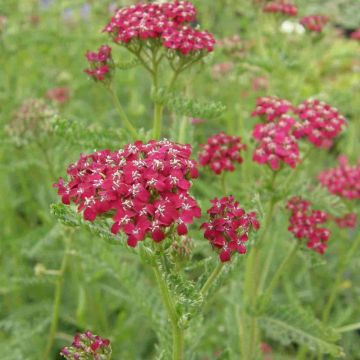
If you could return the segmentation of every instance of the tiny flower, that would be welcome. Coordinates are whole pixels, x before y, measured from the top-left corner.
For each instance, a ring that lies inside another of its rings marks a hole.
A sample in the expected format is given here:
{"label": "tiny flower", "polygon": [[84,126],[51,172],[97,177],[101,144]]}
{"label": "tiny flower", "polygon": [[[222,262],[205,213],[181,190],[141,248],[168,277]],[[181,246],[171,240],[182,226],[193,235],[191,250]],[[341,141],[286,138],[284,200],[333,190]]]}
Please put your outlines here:
{"label": "tiny flower", "polygon": [[128,246],[134,247],[141,241],[148,237],[152,238],[155,242],[163,241],[167,230],[175,230],[178,235],[185,235],[189,224],[196,218],[200,217],[200,209],[195,199],[190,196],[191,179],[197,178],[198,174],[196,163],[190,159],[191,151],[191,146],[173,143],[167,140],[151,141],[145,144],[139,141],[126,145],[124,149],[112,152],[108,150],[97,151],[89,155],[81,155],[79,160],[68,168],[68,181],[61,179],[55,185],[64,204],[75,203],[86,221],[95,221],[100,215],[111,215],[113,220],[111,231],[115,234],[122,231],[127,237]]}
{"label": "tiny flower", "polygon": [[243,160],[240,154],[240,152],[246,149],[245,145],[241,143],[241,138],[239,137],[227,135],[222,132],[209,138],[206,144],[200,145],[199,162],[203,166],[209,166],[212,171],[216,174],[220,174],[224,171],[229,171],[231,172],[235,170],[235,164],[242,163]]}
{"label": "tiny flower", "polygon": [[260,226],[255,213],[253,212],[247,214],[244,209],[240,208],[239,203],[235,201],[233,197],[224,197],[220,199],[216,198],[210,201],[213,205],[207,212],[209,215],[209,221],[202,224],[201,227],[204,231],[204,237],[208,239],[213,248],[217,250],[219,254],[220,261],[225,262],[230,261],[232,256],[234,253],[245,254],[246,250],[245,244],[248,239],[249,233],[252,230],[258,230]]}
{"label": "tiny flower", "polygon": [[46,93],[46,97],[51,100],[59,104],[63,104],[69,101],[70,95],[70,91],[68,87],[55,87],[57,88],[52,88],[47,91]]}
{"label": "tiny flower", "polygon": [[110,342],[108,339],[104,339],[99,336],[93,334],[89,331],[82,334],[76,334],[73,339],[72,346],[68,347],[64,347],[60,352],[61,356],[68,360],[78,360],[82,359],[87,360],[110,360],[112,351],[110,346]]}
{"label": "tiny flower", "polygon": [[269,96],[265,97],[261,97],[257,99],[256,104],[256,109],[252,112],[252,116],[258,116],[264,118],[268,121],[273,121],[283,115],[289,112],[293,107],[291,103],[288,100],[279,98],[275,96]]}
{"label": "tiny flower", "polygon": [[296,128],[294,132],[295,137],[298,138],[306,137],[309,141],[317,147],[328,148],[332,146],[334,138],[338,136],[342,131],[346,123],[345,118],[339,113],[337,109],[332,107],[325,102],[314,99],[315,100],[306,100],[294,110],[300,118],[300,122],[296,124]]}
{"label": "tiny flower", "polygon": [[360,199],[360,161],[355,165],[353,166],[349,164],[347,159],[344,155],[338,158],[338,167],[325,170],[321,172],[318,178],[320,182],[323,186],[327,188],[330,193],[341,197],[347,199],[351,200]]}
{"label": "tiny flower", "polygon": [[327,16],[319,15],[312,15],[308,16],[305,16],[300,19],[300,24],[304,26],[308,31],[320,33],[329,20]]}
{"label": "tiny flower", "polygon": [[307,247],[323,255],[327,246],[327,242],[331,234],[330,230],[319,225],[326,223],[330,216],[324,212],[317,210],[313,210],[311,207],[312,205],[310,201],[304,200],[300,197],[294,197],[287,203],[287,208],[291,213],[290,220],[290,225],[287,229],[299,240],[303,239],[307,241]]}
{"label": "tiny flower", "polygon": [[282,23],[280,28],[281,32],[289,34],[298,34],[300,35],[304,33],[305,32],[305,28],[300,24],[296,22],[287,20]]}
{"label": "tiny flower", "polygon": [[263,11],[269,13],[276,13],[291,16],[296,16],[298,11],[297,7],[293,4],[289,2],[285,2],[280,0],[276,1],[272,1],[268,3],[264,6]]}
{"label": "tiny flower", "polygon": [[112,49],[107,45],[102,45],[97,52],[92,52],[88,51],[85,55],[90,65],[91,66],[83,71],[97,81],[103,81],[110,78],[113,67],[113,63],[111,55]]}

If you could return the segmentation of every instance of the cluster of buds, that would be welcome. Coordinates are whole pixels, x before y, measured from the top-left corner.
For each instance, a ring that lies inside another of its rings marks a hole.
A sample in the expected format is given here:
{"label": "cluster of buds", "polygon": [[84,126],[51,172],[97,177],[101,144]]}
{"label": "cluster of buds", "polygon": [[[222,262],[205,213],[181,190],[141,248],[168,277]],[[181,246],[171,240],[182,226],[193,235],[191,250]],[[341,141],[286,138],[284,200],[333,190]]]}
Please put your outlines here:
{"label": "cluster of buds", "polygon": [[188,1],[176,1],[172,3],[137,4],[118,10],[104,30],[110,34],[115,42],[128,46],[134,45],[134,52],[139,46],[139,41],[152,41],[152,44],[160,44],[171,51],[175,51],[183,55],[205,53],[212,52],[215,42],[214,38],[210,33],[188,27],[186,24],[196,19],[196,10],[193,4]]}
{"label": "cluster of buds", "polygon": [[86,156],[82,155],[77,163],[70,165],[67,172],[69,177],[68,183],[62,179],[55,185],[64,204],[75,203],[78,207],[78,211],[83,211],[84,218],[89,221],[94,221],[96,217],[103,214],[112,215],[113,223],[111,230],[116,235],[120,230],[127,235],[128,245],[134,247],[149,235],[156,243],[162,241],[169,232],[176,230],[179,235],[185,235],[187,231],[187,225],[193,222],[194,217],[200,217],[201,212],[194,198],[190,196],[189,191],[191,184],[190,180],[199,176],[195,161],[190,159],[191,151],[191,146],[173,143],[167,140],[144,143],[138,141],[133,144],[128,144],[121,150],[112,152],[108,150],[99,151]]}
{"label": "cluster of buds", "polygon": [[314,32],[320,33],[328,22],[328,17],[323,15],[311,15],[309,16],[305,16],[300,19],[300,24],[306,29],[309,31]]}
{"label": "cluster of buds", "polygon": [[86,57],[91,67],[83,70],[91,77],[96,81],[103,81],[110,78],[111,71],[114,67],[112,58],[111,53],[112,49],[107,45],[102,45],[97,52],[90,52],[90,51],[86,53]]}
{"label": "cluster of buds", "polygon": [[296,129],[293,134],[298,138],[305,137],[317,147],[328,148],[332,146],[333,140],[342,130],[346,122],[345,118],[339,113],[337,109],[332,107],[324,102],[315,99],[313,100],[307,100],[300,104],[295,110],[300,119],[300,122],[296,124]]}
{"label": "cluster of buds", "polygon": [[46,102],[42,99],[28,99],[23,102],[19,108],[14,114],[10,122],[5,129],[12,140],[19,145],[24,145],[31,141],[45,137],[52,131],[52,124],[58,115],[55,109],[46,104]]}
{"label": "cluster of buds", "polygon": [[65,359],[70,360],[110,360],[112,351],[110,346],[110,342],[108,339],[104,339],[99,336],[93,334],[89,331],[82,334],[76,334],[73,340],[72,346],[63,348],[60,353]]}
{"label": "cluster of buds", "polygon": [[228,135],[223,132],[220,133],[208,138],[207,143],[200,145],[201,149],[199,156],[199,163],[203,166],[209,166],[212,171],[216,174],[220,174],[224,171],[235,171],[235,164],[243,162],[240,152],[246,149],[246,145],[241,143],[241,137],[232,136]]}
{"label": "cluster of buds", "polygon": [[235,58],[243,58],[245,54],[245,45],[244,40],[241,39],[239,35],[232,35],[234,36],[225,37],[219,40],[218,42],[218,46],[227,56]]}
{"label": "cluster of buds", "polygon": [[293,107],[291,103],[287,99],[282,99],[276,96],[267,96],[265,97],[261,97],[256,100],[256,109],[252,112],[252,116],[259,116],[269,121],[273,121],[278,118],[282,115],[288,113]]}
{"label": "cluster of buds", "polygon": [[338,167],[328,169],[321,172],[318,178],[321,184],[328,189],[329,192],[340,197],[351,200],[360,199],[360,159],[357,164],[353,166],[349,164],[347,159],[344,155],[338,158]]}
{"label": "cluster of buds", "polygon": [[226,262],[231,260],[231,257],[234,253],[245,254],[246,250],[245,244],[248,239],[249,233],[252,229],[257,230],[261,227],[254,212],[246,213],[245,210],[240,207],[238,202],[235,201],[233,197],[224,197],[220,199],[216,198],[210,201],[213,205],[207,212],[210,218],[208,222],[203,223],[201,227],[204,229],[204,237],[209,240],[213,248],[219,252],[221,262]]}
{"label": "cluster of buds", "polygon": [[329,218],[329,215],[322,211],[312,209],[310,201],[303,200],[301,197],[294,197],[287,203],[287,209],[291,212],[290,221],[290,225],[287,229],[299,240],[303,239],[307,240],[307,247],[321,254],[325,252],[327,246],[327,242],[331,234],[329,229],[319,226],[322,224],[326,223]]}
{"label": "cluster of buds", "polygon": [[294,4],[286,2],[282,0],[277,0],[279,1],[272,1],[266,4],[263,9],[264,12],[273,13],[277,13],[290,16],[296,16],[298,12],[297,8]]}
{"label": "cluster of buds", "polygon": [[279,170],[282,163],[285,163],[294,169],[300,161],[299,156],[299,150],[298,143],[292,132],[293,125],[295,124],[295,120],[289,116],[283,115],[275,122],[271,122],[264,124],[256,124],[253,131],[253,137],[258,141],[258,145],[253,154],[253,160],[261,164],[269,164],[272,170]]}
{"label": "cluster of buds", "polygon": [[355,213],[348,213],[343,216],[339,217],[336,217],[333,219],[340,228],[355,228],[357,221],[357,217]]}

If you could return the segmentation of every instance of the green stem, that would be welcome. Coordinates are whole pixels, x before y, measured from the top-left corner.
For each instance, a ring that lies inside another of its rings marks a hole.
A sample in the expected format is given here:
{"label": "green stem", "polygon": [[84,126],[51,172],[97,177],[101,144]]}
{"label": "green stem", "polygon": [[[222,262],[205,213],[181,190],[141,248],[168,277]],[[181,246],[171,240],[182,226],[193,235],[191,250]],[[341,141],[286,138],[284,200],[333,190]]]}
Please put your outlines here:
{"label": "green stem", "polygon": [[162,121],[163,107],[161,104],[155,103],[154,110],[153,130],[153,137],[155,140],[159,140],[161,136],[162,125]]}
{"label": "green stem", "polygon": [[178,327],[178,316],[176,310],[175,305],[170,293],[166,282],[161,274],[158,263],[156,261],[153,267],[155,275],[156,281],[158,285],[162,299],[170,321],[172,326],[173,344],[173,353],[172,360],[184,360],[184,330]]}
{"label": "green stem", "polygon": [[347,265],[350,261],[351,258],[355,253],[360,244],[360,235],[359,235],[354,241],[348,252],[346,252],[340,260],[339,265],[337,272],[336,278],[329,297],[324,309],[322,316],[322,321],[327,324],[331,310],[338,294],[341,282]]}
{"label": "green stem", "polygon": [[186,131],[189,120],[188,117],[184,116],[183,116],[181,121],[180,124],[179,134],[178,141],[181,145],[182,144],[185,142],[186,138]]}
{"label": "green stem", "polygon": [[112,97],[113,101],[114,104],[119,115],[121,120],[126,128],[131,134],[134,140],[138,139],[138,135],[136,130],[131,123],[124,110],[119,100],[113,87],[114,86],[109,86],[109,91]]}
{"label": "green stem", "polygon": [[52,317],[51,323],[50,330],[47,343],[42,359],[47,360],[50,358],[50,355],[54,342],[58,326],[60,305],[63,289],[64,277],[68,262],[70,252],[70,248],[71,237],[65,238],[65,244],[66,244],[61,266],[59,270],[58,277],[56,282],[54,299]]}
{"label": "green stem", "polygon": [[227,194],[227,190],[226,177],[226,173],[224,170],[223,172],[220,176],[221,186],[221,191],[222,191],[224,196],[228,195]]}
{"label": "green stem", "polygon": [[210,275],[205,283],[201,289],[200,292],[204,297],[215,280],[219,275],[221,272],[223,268],[224,264],[223,262],[220,262],[213,271]]}
{"label": "green stem", "polygon": [[341,327],[337,329],[336,328],[337,332],[343,333],[341,332],[348,332],[358,330],[360,329],[360,322],[358,323],[352,324]]}

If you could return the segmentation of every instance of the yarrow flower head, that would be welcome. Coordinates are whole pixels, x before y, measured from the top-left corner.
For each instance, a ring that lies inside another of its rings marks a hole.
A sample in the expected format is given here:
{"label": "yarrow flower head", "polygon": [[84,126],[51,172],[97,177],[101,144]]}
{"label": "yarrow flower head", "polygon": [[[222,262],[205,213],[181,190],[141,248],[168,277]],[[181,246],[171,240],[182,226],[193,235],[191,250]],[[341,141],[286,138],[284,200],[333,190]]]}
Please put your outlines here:
{"label": "yarrow flower head", "polygon": [[91,77],[96,81],[103,81],[107,79],[110,79],[111,73],[114,67],[112,58],[111,54],[112,50],[108,45],[101,45],[97,52],[90,52],[90,51],[86,53],[86,57],[91,67],[83,70]]}
{"label": "yarrow flower head", "polygon": [[338,160],[338,167],[325,170],[321,172],[318,178],[320,182],[323,186],[327,188],[330,193],[349,200],[360,199],[360,159],[357,164],[353,166],[349,164],[347,158],[344,156],[340,156]]}
{"label": "yarrow flower head", "polygon": [[273,13],[277,13],[290,16],[296,16],[298,11],[297,7],[293,4],[282,0],[277,0],[279,1],[272,1],[266,4],[263,9],[264,12]]}
{"label": "yarrow flower head", "polygon": [[112,351],[110,346],[110,342],[108,339],[104,339],[99,336],[93,334],[89,331],[82,334],[76,334],[73,340],[72,346],[63,348],[60,353],[65,359],[70,360],[110,360]]}
{"label": "yarrow flower head", "polygon": [[296,139],[292,134],[292,131],[295,121],[292,117],[286,115],[282,115],[277,122],[272,122],[264,124],[256,124],[253,131],[253,137],[258,141],[258,145],[253,154],[253,160],[261,164],[268,164],[272,170],[279,170],[282,163],[285,163],[294,169],[300,161],[298,143]]}
{"label": "yarrow flower head", "polygon": [[308,31],[320,33],[328,22],[329,20],[327,16],[321,15],[311,15],[309,16],[305,16],[300,19],[300,24],[304,26]]}
{"label": "yarrow flower head", "polygon": [[14,114],[9,124],[4,128],[12,140],[19,145],[24,145],[36,139],[39,140],[49,135],[53,129],[52,125],[58,117],[57,111],[46,103],[43,99],[27,99],[19,107]]}
{"label": "yarrow flower head", "polygon": [[339,113],[337,109],[332,107],[325,102],[314,99],[315,100],[307,100],[300,104],[295,110],[301,121],[296,124],[296,128],[293,134],[298,138],[305,137],[317,147],[328,148],[332,146],[334,138],[340,134],[346,123],[345,118]]}
{"label": "yarrow flower head", "polygon": [[257,99],[256,104],[256,109],[252,112],[252,116],[259,116],[269,121],[273,121],[283,115],[289,112],[293,107],[291,103],[288,100],[279,98],[275,96],[267,96],[265,97],[261,97]]}
{"label": "yarrow flower head", "polygon": [[246,50],[245,42],[241,38],[239,35],[236,34],[231,36],[225,37],[223,38],[218,41],[218,46],[224,53],[226,55],[229,57],[236,58],[243,58],[245,54]]}
{"label": "yarrow flower head", "polygon": [[190,180],[199,176],[195,161],[190,159],[191,151],[191,146],[173,143],[167,140],[144,143],[138,141],[133,144],[129,144],[119,151],[112,152],[108,150],[98,151],[89,155],[82,155],[76,163],[69,166],[67,173],[69,178],[68,183],[61,179],[55,184],[64,204],[75,203],[87,221],[93,221],[100,215],[105,214],[112,215],[113,221],[111,230],[115,235],[120,231],[126,234],[129,246],[134,247],[148,236],[158,243],[166,237],[166,231],[171,232],[174,228],[179,235],[185,235],[187,231],[187,225],[193,222],[194,217],[200,217],[201,211],[195,199],[190,196],[189,191],[191,184]]}
{"label": "yarrow flower head", "polygon": [[350,38],[354,40],[360,41],[360,28],[359,28],[350,34]]}
{"label": "yarrow flower head", "polygon": [[222,132],[209,138],[206,144],[200,145],[201,149],[199,156],[199,163],[203,166],[209,166],[212,171],[216,174],[220,174],[224,171],[230,171],[230,172],[235,170],[235,164],[242,163],[243,159],[240,154],[240,152],[246,149],[246,145],[241,143],[241,137],[232,136],[228,135]]}
{"label": "yarrow flower head", "polygon": [[196,10],[193,4],[187,1],[176,1],[172,3],[138,4],[118,10],[104,30],[112,36],[115,43],[120,43],[127,46],[132,45],[138,46],[138,41],[152,40],[159,41],[159,44],[172,51],[176,51],[182,55],[185,55],[202,52],[212,52],[215,42],[214,37],[206,31],[202,31],[186,26],[187,23],[195,20],[196,16]]}
{"label": "yarrow flower head", "polygon": [[221,262],[225,262],[230,261],[232,256],[234,253],[245,254],[246,250],[245,244],[248,239],[250,230],[258,230],[260,226],[255,212],[246,213],[245,210],[240,207],[238,202],[232,197],[224,197],[220,199],[216,198],[210,201],[213,205],[207,212],[210,218],[208,222],[203,223],[201,227],[204,231],[204,237],[209,240],[214,249],[218,251]]}
{"label": "yarrow flower head", "polygon": [[325,252],[327,246],[327,242],[331,234],[330,230],[326,227],[322,227],[319,225],[326,223],[329,218],[329,215],[322,211],[312,209],[311,201],[304,200],[300,197],[294,197],[287,203],[287,209],[291,212],[290,221],[290,225],[287,229],[299,240],[303,239],[307,241],[307,247],[321,254]]}
{"label": "yarrow flower head", "polygon": [[70,89],[67,87],[57,87],[49,89],[46,93],[46,97],[54,102],[59,104],[63,104],[69,101],[70,97]]}
{"label": "yarrow flower head", "polygon": [[343,216],[339,217],[336,217],[333,219],[340,228],[347,228],[352,229],[350,228],[355,228],[357,221],[357,215],[354,213],[348,213]]}

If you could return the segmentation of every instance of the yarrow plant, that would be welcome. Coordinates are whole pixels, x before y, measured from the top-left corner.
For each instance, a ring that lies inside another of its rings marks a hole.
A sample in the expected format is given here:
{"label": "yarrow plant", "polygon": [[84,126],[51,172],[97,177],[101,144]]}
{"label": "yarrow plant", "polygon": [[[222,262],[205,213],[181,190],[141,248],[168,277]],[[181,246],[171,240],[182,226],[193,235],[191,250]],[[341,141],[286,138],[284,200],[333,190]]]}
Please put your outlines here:
{"label": "yarrow plant", "polygon": [[247,242],[251,229],[256,231],[260,228],[260,224],[255,213],[254,212],[246,213],[244,209],[240,207],[238,202],[232,197],[222,197],[224,198],[211,200],[212,206],[207,212],[209,215],[209,221],[202,224],[201,226],[204,230],[204,237],[209,240],[213,248],[219,252],[219,257],[221,262],[225,262],[230,261],[232,256],[234,253],[245,254],[246,250],[245,243]]}
{"label": "yarrow plant", "polygon": [[298,11],[297,7],[293,4],[289,2],[281,1],[283,0],[279,0],[277,1],[273,1],[269,2],[264,6],[263,11],[269,13],[277,13],[290,16],[296,16],[298,12]]}
{"label": "yarrow plant", "polygon": [[308,31],[318,33],[322,33],[323,29],[328,22],[329,20],[327,16],[321,15],[308,15],[310,16],[305,16],[300,19],[300,24],[304,26]]}
{"label": "yarrow plant", "polygon": [[200,145],[199,162],[202,166],[208,166],[217,175],[227,171],[231,172],[235,170],[235,164],[242,163],[243,159],[240,154],[240,152],[246,149],[246,145],[241,143],[241,137],[231,136],[222,132],[220,133],[208,138],[207,143]]}
{"label": "yarrow plant", "polygon": [[329,218],[328,214],[319,210],[313,210],[311,206],[311,202],[303,199],[300,197],[292,197],[287,204],[287,209],[291,212],[289,231],[299,240],[303,239],[307,241],[307,247],[321,254],[324,254],[331,233],[329,229],[325,227],[321,227],[321,225],[327,222]]}
{"label": "yarrow plant", "polygon": [[109,339],[104,339],[97,335],[92,334],[89,330],[87,332],[80,334],[76,334],[70,347],[65,347],[61,350],[60,354],[67,360],[110,360],[112,352]]}
{"label": "yarrow plant", "polygon": [[264,97],[261,97],[256,100],[256,109],[252,112],[252,116],[257,116],[268,121],[273,121],[278,118],[282,115],[287,114],[293,107],[291,103],[287,100],[274,96],[268,96]]}

